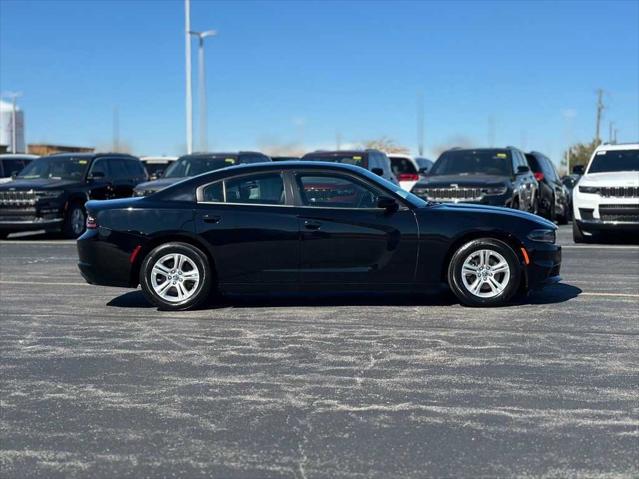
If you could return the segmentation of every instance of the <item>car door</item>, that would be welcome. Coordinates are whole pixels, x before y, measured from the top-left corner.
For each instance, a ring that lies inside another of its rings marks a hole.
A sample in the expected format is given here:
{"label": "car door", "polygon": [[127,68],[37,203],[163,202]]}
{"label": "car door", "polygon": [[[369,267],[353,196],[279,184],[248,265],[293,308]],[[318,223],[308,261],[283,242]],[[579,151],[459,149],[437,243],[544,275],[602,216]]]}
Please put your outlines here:
{"label": "car door", "polygon": [[376,206],[379,196],[392,196],[389,192],[357,176],[339,172],[299,170],[291,174],[291,179],[298,207],[301,237],[300,281],[306,287],[336,289],[346,287],[350,289],[365,288],[371,285],[378,287],[400,288],[413,283],[418,251],[418,234],[416,218],[412,210],[402,203],[398,210],[391,213]]}
{"label": "car door", "polygon": [[90,185],[89,195],[90,199],[104,200],[114,198],[114,191],[112,178],[108,160],[106,157],[100,157],[93,161],[87,174],[87,179]]}
{"label": "car door", "polygon": [[215,265],[219,283],[228,290],[245,288],[263,290],[276,283],[285,288],[297,289],[299,261],[299,229],[298,220],[284,185],[284,175],[279,171],[244,174],[215,182],[198,188],[196,215],[196,232],[208,242],[214,252]]}
{"label": "car door", "polygon": [[113,197],[116,198],[130,197],[133,195],[134,179],[130,174],[126,166],[126,159],[114,157],[112,158],[108,158],[109,168],[110,169],[113,187]]}

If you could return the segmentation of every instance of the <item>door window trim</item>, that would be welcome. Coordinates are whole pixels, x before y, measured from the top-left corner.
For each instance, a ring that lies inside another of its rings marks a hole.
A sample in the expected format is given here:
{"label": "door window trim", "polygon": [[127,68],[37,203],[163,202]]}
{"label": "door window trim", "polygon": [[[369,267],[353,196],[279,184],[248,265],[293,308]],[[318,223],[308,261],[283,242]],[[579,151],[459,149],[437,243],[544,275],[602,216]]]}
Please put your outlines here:
{"label": "door window trim", "polygon": [[[225,205],[232,206],[249,206],[272,207],[294,207],[296,206],[290,203],[290,194],[287,187],[287,181],[285,173],[283,170],[274,170],[273,172],[269,171],[257,172],[250,172],[215,180],[200,186],[196,188],[196,204],[202,204]],[[282,180],[284,189],[284,204],[252,203],[230,202],[226,202],[226,182],[249,176],[260,176],[271,175],[273,174],[279,174]],[[205,188],[221,182],[222,186],[224,201],[203,201],[204,194],[203,193]]]}

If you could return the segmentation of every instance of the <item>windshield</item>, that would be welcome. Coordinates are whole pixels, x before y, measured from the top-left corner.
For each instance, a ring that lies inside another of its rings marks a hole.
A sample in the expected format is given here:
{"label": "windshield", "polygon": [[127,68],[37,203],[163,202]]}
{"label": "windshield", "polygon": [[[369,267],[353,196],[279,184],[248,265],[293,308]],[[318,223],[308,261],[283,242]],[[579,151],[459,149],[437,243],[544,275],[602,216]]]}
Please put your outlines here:
{"label": "windshield", "polygon": [[163,178],[180,178],[194,176],[211,171],[235,165],[238,159],[230,156],[228,157],[183,157],[172,163],[165,171]]}
{"label": "windshield", "polygon": [[485,175],[512,176],[511,154],[506,150],[487,149],[485,150],[455,150],[444,152],[436,162],[429,172],[429,176],[446,175]]}
{"label": "windshield", "polygon": [[76,180],[81,180],[84,176],[89,163],[89,159],[85,157],[61,156],[47,157],[37,159],[33,161],[23,169],[17,177],[23,179],[53,179]]}
{"label": "windshield", "polygon": [[635,149],[633,150],[621,150],[599,151],[596,153],[592,161],[587,173],[621,172],[626,171],[639,171],[639,150]]}
{"label": "windshield", "polygon": [[340,163],[349,164],[357,166],[366,167],[365,156],[363,155],[323,155],[319,154],[317,155],[309,154],[302,157],[303,161],[316,161],[333,162]]}
{"label": "windshield", "polygon": [[416,158],[415,160],[417,163],[420,169],[425,168],[427,169],[433,166],[433,161],[430,160],[425,158]]}

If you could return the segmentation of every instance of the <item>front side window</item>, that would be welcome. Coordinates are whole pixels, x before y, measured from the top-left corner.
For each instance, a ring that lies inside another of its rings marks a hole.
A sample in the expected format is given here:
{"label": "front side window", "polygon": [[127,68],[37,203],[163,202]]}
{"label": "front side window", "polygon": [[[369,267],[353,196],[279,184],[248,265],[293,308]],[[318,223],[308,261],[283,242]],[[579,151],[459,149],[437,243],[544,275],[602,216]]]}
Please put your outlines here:
{"label": "front side window", "polygon": [[129,175],[125,165],[124,160],[120,159],[109,159],[109,167],[111,171],[113,179],[120,180],[128,179]]}
{"label": "front side window", "polygon": [[248,204],[275,205],[285,205],[284,186],[282,176],[278,173],[268,174],[246,176],[217,182],[207,186],[202,191],[202,201],[207,202],[218,202]]}
{"label": "front side window", "polygon": [[97,159],[92,165],[89,174],[93,175],[97,173],[105,177],[110,177],[107,161],[106,159]]}
{"label": "front side window", "polygon": [[629,149],[627,150],[621,150],[597,151],[592,161],[588,170],[588,173],[623,172],[624,171],[639,171],[639,150],[635,149]]}
{"label": "front side window", "polygon": [[344,208],[375,208],[377,204],[377,199],[381,195],[379,191],[361,183],[346,177],[329,175],[300,175],[297,179],[300,190],[300,195],[303,205],[313,207]]}

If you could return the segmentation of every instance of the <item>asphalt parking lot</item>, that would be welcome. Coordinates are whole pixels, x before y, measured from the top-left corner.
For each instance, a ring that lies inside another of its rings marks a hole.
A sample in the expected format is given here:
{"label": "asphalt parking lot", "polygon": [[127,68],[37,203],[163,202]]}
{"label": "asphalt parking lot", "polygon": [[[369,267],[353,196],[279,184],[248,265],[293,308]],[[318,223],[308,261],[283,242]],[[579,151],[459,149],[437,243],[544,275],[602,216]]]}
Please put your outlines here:
{"label": "asphalt parking lot", "polygon": [[53,477],[507,477],[638,477],[639,473],[639,248],[638,244],[573,245],[568,227],[561,227],[559,239],[564,246],[563,283],[535,293],[521,303],[502,308],[477,310],[461,307],[450,297],[230,298],[216,308],[178,314],[158,312],[146,304],[139,291],[87,286],[77,272],[75,243],[38,236],[0,242],[0,398],[1,402],[0,473],[4,478]]}

